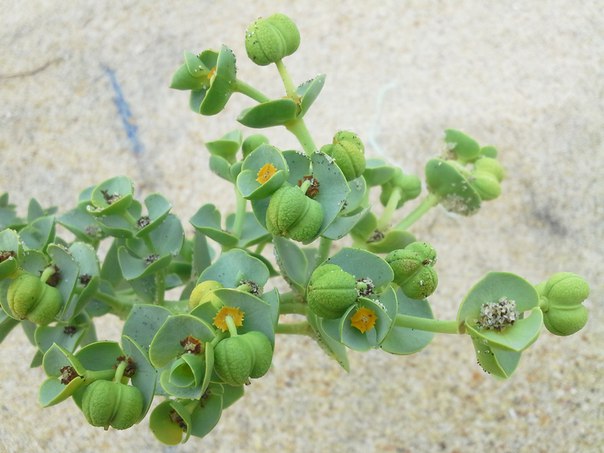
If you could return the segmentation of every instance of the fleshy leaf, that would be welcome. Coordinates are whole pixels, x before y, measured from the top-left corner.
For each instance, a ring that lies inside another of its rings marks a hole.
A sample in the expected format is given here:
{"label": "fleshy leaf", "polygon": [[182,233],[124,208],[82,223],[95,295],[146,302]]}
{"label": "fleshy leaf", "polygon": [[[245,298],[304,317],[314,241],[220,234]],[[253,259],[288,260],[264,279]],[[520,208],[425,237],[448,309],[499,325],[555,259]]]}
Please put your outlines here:
{"label": "fleshy leaf", "polygon": [[298,111],[298,105],[292,100],[288,98],[271,100],[243,110],[237,119],[242,125],[253,128],[263,128],[281,125],[295,119]]}
{"label": "fleshy leaf", "polygon": [[140,346],[145,353],[148,353],[150,345],[155,334],[171,314],[169,310],[161,306],[155,305],[140,305],[138,304],[133,306],[127,319],[124,325],[122,333],[123,337],[127,337],[133,342]]}
{"label": "fleshy leaf", "polygon": [[343,369],[349,372],[349,364],[346,347],[338,341],[335,340],[328,335],[321,324],[321,319],[312,313],[308,313],[308,320],[316,335],[314,338],[327,355],[337,361]]}
{"label": "fleshy leaf", "polygon": [[231,233],[222,229],[221,220],[221,214],[214,204],[206,204],[199,209],[190,220],[190,222],[196,230],[222,245],[226,247],[232,247],[237,244],[238,238]]}
{"label": "fleshy leaf", "polygon": [[264,286],[268,280],[269,276],[269,272],[265,264],[257,258],[251,256],[243,250],[235,249],[224,253],[210,266],[199,277],[198,282],[206,280],[215,280],[219,282],[226,288],[234,288],[240,285],[242,280],[251,280],[260,287]]}
{"label": "fleshy leaf", "polygon": [[296,88],[296,93],[300,98],[300,111],[297,117],[302,118],[306,113],[314,102],[323,88],[326,76],[323,73],[314,78],[303,83]]}
{"label": "fleshy leaf", "polygon": [[37,219],[32,222],[19,231],[19,234],[24,247],[34,250],[43,250],[48,244],[54,240],[55,234],[55,220],[54,216],[45,216]]}
{"label": "fleshy leaf", "polygon": [[322,153],[317,152],[312,155],[313,176],[319,183],[319,192],[314,199],[322,205],[324,213],[324,217],[322,225],[320,229],[320,234],[325,231],[339,214],[350,191],[348,184],[344,176],[339,168],[332,159]]}
{"label": "fleshy leaf", "polygon": [[384,288],[393,280],[393,273],[391,267],[381,258],[369,252],[363,250],[350,248],[344,248],[327,260],[328,263],[335,264],[358,279],[361,278],[370,278],[375,286],[375,291],[379,293]]}
{"label": "fleshy leaf", "polygon": [[299,293],[303,294],[306,288],[308,269],[308,262],[303,252],[294,242],[284,238],[275,236],[272,241],[275,247],[276,259],[283,276],[287,282],[295,288]]}

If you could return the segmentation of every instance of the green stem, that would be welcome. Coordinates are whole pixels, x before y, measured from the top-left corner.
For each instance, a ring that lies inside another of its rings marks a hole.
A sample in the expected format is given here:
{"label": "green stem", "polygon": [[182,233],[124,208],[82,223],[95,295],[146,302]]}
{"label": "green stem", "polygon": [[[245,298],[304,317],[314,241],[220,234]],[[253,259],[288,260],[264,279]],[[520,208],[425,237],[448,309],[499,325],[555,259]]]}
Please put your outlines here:
{"label": "green stem", "polygon": [[429,194],[416,208],[397,224],[395,228],[401,230],[406,230],[418,220],[427,212],[433,207],[439,203],[440,199],[439,197],[433,194]]}
{"label": "green stem", "polygon": [[228,315],[225,318],[225,322],[227,325],[229,332],[229,333],[232,337],[236,337],[238,335],[236,326],[232,316]]}
{"label": "green stem", "polygon": [[295,86],[282,60],[280,60],[275,63],[279,72],[281,78],[285,87],[287,95],[295,101],[297,97]]}
{"label": "green stem", "polygon": [[306,154],[310,157],[317,149],[317,148],[302,118],[300,118],[290,122],[285,125],[286,129],[294,135],[297,139],[301,145]]}
{"label": "green stem", "polygon": [[42,283],[46,283],[49,278],[53,275],[55,274],[56,270],[55,266],[52,265],[46,268],[45,268],[40,277],[40,279]]}
{"label": "green stem", "polygon": [[121,319],[126,319],[132,307],[132,303],[121,300],[114,297],[105,293],[98,291],[94,296],[94,298],[101,301],[108,305],[113,313]]}
{"label": "green stem", "polygon": [[286,303],[281,302],[279,306],[279,314],[294,314],[307,315],[307,306],[299,302],[284,302]]}
{"label": "green stem", "polygon": [[241,80],[237,79],[234,85],[234,91],[238,92],[247,96],[261,103],[266,102],[270,100],[268,97],[258,90],[250,85],[246,83]]}
{"label": "green stem", "polygon": [[285,293],[281,293],[279,296],[280,303],[302,303],[302,301],[300,297],[296,292],[292,291]]}
{"label": "green stem", "polygon": [[315,261],[315,265],[314,268],[318,267],[322,263],[328,258],[330,249],[332,242],[332,240],[324,237],[320,237],[320,242]]}
{"label": "green stem", "polygon": [[238,238],[240,238],[243,230],[244,221],[245,217],[247,200],[243,197],[237,188],[235,186],[236,198],[236,211],[235,218],[233,226],[233,234]]}
{"label": "green stem", "polygon": [[155,275],[156,292],[155,303],[157,305],[163,305],[165,296],[165,270],[159,270]]}
{"label": "green stem", "polygon": [[432,332],[438,333],[455,334],[459,334],[457,320],[438,320],[412,316],[397,313],[395,321],[396,326]]}
{"label": "green stem", "polygon": [[87,370],[83,376],[84,382],[85,384],[89,384],[97,380],[110,380],[114,378],[116,371],[115,369],[109,369],[105,370],[92,371]]}
{"label": "green stem", "polygon": [[125,360],[121,360],[123,361],[120,361],[115,372],[115,375],[113,379],[113,382],[117,382],[117,383],[121,382],[122,377],[127,365],[127,361]]}
{"label": "green stem", "polygon": [[394,189],[391,193],[386,206],[382,214],[378,220],[377,225],[377,230],[382,231],[388,227],[391,221],[393,215],[397,208],[397,206],[402,197],[402,189]]}
{"label": "green stem", "polygon": [[276,328],[276,333],[285,334],[303,335],[312,336],[313,332],[310,324],[306,321],[296,323],[278,324]]}

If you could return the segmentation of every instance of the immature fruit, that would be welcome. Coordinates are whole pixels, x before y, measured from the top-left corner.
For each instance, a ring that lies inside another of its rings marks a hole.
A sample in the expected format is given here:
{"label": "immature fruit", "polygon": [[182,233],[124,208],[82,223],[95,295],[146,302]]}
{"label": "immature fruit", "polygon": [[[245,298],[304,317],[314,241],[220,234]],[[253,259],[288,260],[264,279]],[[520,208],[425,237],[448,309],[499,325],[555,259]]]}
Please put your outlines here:
{"label": "immature fruit", "polygon": [[245,340],[248,344],[253,352],[253,356],[254,356],[252,369],[250,375],[251,378],[258,378],[264,376],[270,368],[272,362],[273,350],[269,339],[262,333],[258,331],[252,331],[241,335],[238,337]]}
{"label": "immature fruit", "polygon": [[307,299],[310,310],[317,315],[324,318],[333,319],[341,317],[352,304],[354,304],[358,297],[355,277],[334,264],[324,264],[315,269],[310,279],[307,290]]}
{"label": "immature fruit", "polygon": [[87,386],[84,392],[82,400],[82,410],[87,420],[92,426],[103,427],[107,429],[111,426],[116,429],[121,430],[129,428],[139,421],[143,408],[143,396],[140,390],[136,387],[125,384],[104,380],[98,380]]}
{"label": "immature fruit", "polygon": [[62,297],[58,289],[45,284],[37,277],[31,274],[23,273],[12,282],[8,289],[7,296],[8,304],[15,316],[21,319],[27,319],[39,325],[46,325],[53,321],[60,309],[62,304]]}
{"label": "immature fruit", "polygon": [[266,225],[269,232],[273,235],[287,237],[300,242],[308,242],[314,239],[318,234],[322,224],[324,215],[322,206],[316,201],[306,196],[298,186],[284,186],[275,192],[271,198],[269,204],[266,214]]}
{"label": "immature fruit", "polygon": [[556,273],[545,282],[536,287],[541,299],[540,303],[544,316],[544,323],[547,329],[553,334],[563,336],[570,335],[577,332],[587,323],[588,317],[588,311],[582,304],[589,295],[590,290],[586,281],[576,274],[563,272],[564,273]]}
{"label": "immature fruit", "polygon": [[394,176],[391,179],[381,186],[382,190],[380,197],[380,202],[385,206],[387,205],[391,195],[394,190],[400,190],[401,197],[396,207],[398,209],[407,201],[414,199],[421,193],[421,181],[416,175],[404,175],[400,169],[396,169]]}
{"label": "immature fruit", "polygon": [[217,281],[212,280],[208,280],[197,284],[191,293],[189,299],[189,309],[192,309],[201,304],[210,303],[217,309],[221,308],[223,304],[221,300],[214,294],[214,290],[223,288],[223,285]]}
{"label": "immature fruit", "polygon": [[333,158],[348,182],[359,177],[363,174],[366,166],[366,162],[364,154],[364,145],[357,135],[351,132],[345,131],[338,131],[333,138],[333,144],[323,146],[320,151]]}
{"label": "immature fruit", "polygon": [[294,53],[300,45],[300,36],[298,28],[292,20],[283,14],[275,14],[266,18],[260,18],[250,25],[246,31],[245,38],[245,45],[248,56],[254,63],[263,66],[280,61],[285,57]]}
{"label": "immature fruit", "polygon": [[392,269],[394,273],[394,281],[401,289],[406,296],[410,298],[420,300],[425,298],[432,294],[436,288],[438,283],[438,279],[437,274],[433,267],[436,260],[436,252],[430,245],[424,242],[413,242],[403,249],[394,250],[387,255],[385,259]]}
{"label": "immature fruit", "polygon": [[251,375],[254,364],[254,352],[248,342],[241,335],[224,339],[217,344],[214,353],[214,368],[219,377],[226,383],[233,386],[237,386],[245,384]]}

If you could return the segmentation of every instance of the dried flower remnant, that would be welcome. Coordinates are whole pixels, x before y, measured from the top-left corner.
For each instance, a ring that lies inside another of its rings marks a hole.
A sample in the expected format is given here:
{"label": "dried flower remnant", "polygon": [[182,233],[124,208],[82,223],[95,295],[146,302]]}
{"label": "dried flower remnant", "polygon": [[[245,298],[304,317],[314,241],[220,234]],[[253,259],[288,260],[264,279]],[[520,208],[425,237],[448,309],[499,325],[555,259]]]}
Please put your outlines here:
{"label": "dried flower remnant", "polygon": [[318,180],[311,175],[307,175],[298,181],[298,186],[302,186],[305,181],[310,181],[310,185],[307,189],[305,195],[313,199],[319,194],[319,190],[320,184]]}
{"label": "dried flower remnant", "polygon": [[203,346],[200,340],[190,335],[180,341],[180,345],[184,348],[185,353],[195,354],[199,354],[203,352]]}
{"label": "dried flower remnant", "polygon": [[505,327],[513,325],[515,321],[519,318],[519,314],[516,308],[516,301],[502,297],[497,302],[486,303],[481,306],[480,315],[478,322],[478,325],[482,328],[488,330],[492,329],[499,331],[503,330]]}
{"label": "dried flower remnant", "polygon": [[60,369],[60,381],[63,385],[67,385],[68,384],[74,379],[79,376],[75,369],[71,366],[65,366],[61,368]]}

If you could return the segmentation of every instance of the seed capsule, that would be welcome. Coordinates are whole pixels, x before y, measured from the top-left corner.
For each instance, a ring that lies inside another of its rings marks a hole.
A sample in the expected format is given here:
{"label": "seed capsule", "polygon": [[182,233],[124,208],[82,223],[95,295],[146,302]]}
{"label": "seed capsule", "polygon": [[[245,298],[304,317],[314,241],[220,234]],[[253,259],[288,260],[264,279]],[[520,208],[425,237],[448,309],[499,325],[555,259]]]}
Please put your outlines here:
{"label": "seed capsule", "polygon": [[307,290],[307,299],[310,310],[317,315],[324,318],[333,319],[341,317],[352,304],[354,304],[358,297],[356,278],[335,264],[325,264],[318,267],[311,276]]}
{"label": "seed capsule", "polygon": [[8,289],[7,296],[8,304],[13,313],[20,319],[27,319],[39,325],[46,325],[53,321],[60,310],[62,303],[62,297],[58,289],[45,284],[37,277],[31,274],[23,273],[14,280],[10,285]]}
{"label": "seed capsule", "polygon": [[438,283],[438,277],[436,272],[433,267],[436,260],[436,252],[430,245],[424,242],[413,242],[403,249],[394,250],[387,255],[385,259],[393,270],[394,274],[394,281],[401,289],[406,296],[411,298],[420,300],[425,298],[432,294],[436,288]]}
{"label": "seed capsule", "polygon": [[245,384],[248,380],[252,373],[253,368],[254,352],[248,342],[241,335],[224,339],[217,344],[214,353],[214,368],[219,377],[226,383],[230,385],[237,386]]}
{"label": "seed capsule", "polygon": [[333,158],[348,182],[361,176],[365,170],[366,164],[364,153],[364,145],[358,136],[352,132],[344,131],[338,131],[333,138],[333,144],[323,146],[320,151]]}
{"label": "seed capsule", "polygon": [[89,423],[93,426],[102,427],[106,430],[111,426],[116,429],[121,430],[129,428],[139,421],[143,408],[143,397],[141,391],[136,387],[125,384],[104,380],[98,380],[87,386],[82,399],[82,410]]}
{"label": "seed capsule", "polygon": [[265,66],[271,63],[275,63],[292,54],[296,51],[300,43],[300,36],[298,28],[292,20],[283,14],[275,14],[266,18],[260,18],[250,25],[246,31],[245,40],[246,51],[250,59],[255,63],[261,66]]}

